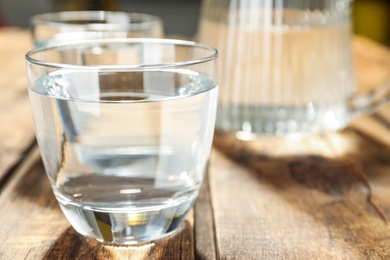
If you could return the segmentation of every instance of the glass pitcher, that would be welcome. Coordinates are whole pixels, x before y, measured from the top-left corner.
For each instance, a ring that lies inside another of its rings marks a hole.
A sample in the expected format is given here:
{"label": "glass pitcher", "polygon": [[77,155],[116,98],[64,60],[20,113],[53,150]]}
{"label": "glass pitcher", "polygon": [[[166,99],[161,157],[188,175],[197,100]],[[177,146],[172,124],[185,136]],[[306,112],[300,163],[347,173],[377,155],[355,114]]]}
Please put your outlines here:
{"label": "glass pitcher", "polygon": [[371,95],[356,97],[355,90],[350,13],[351,0],[262,0],[203,0],[199,28],[199,41],[216,47],[220,52],[220,88],[216,130],[225,133],[235,133],[239,139],[250,139],[260,135],[283,136],[293,134],[322,133],[341,129],[348,125],[351,119],[358,114],[372,111],[387,100],[387,85],[379,91],[383,97],[371,101]]}

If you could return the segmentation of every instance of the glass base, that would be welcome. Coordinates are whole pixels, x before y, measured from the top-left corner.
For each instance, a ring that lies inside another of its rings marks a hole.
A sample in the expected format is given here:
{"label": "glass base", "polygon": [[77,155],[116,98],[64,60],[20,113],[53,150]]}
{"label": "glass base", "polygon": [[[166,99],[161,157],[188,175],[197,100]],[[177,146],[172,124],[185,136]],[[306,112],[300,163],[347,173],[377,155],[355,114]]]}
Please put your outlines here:
{"label": "glass base", "polygon": [[59,201],[60,206],[68,220],[76,231],[82,235],[91,239],[110,244],[121,245],[134,245],[147,243],[170,235],[177,231],[185,219],[188,213],[191,209],[196,197],[172,205],[167,204],[163,206],[128,208],[96,208],[78,204],[78,205],[63,202]]}

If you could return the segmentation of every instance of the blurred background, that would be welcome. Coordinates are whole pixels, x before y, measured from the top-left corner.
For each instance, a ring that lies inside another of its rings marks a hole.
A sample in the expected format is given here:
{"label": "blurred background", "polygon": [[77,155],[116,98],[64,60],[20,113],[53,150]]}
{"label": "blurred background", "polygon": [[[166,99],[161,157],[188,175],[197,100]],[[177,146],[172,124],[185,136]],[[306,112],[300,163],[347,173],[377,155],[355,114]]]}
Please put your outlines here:
{"label": "blurred background", "polygon": [[[130,12],[142,12],[152,14],[159,16],[163,19],[165,26],[165,33],[168,35],[181,35],[191,37],[195,35],[198,25],[198,19],[200,11],[201,0],[36,0],[32,1],[18,0],[0,0],[0,26],[4,25],[22,27],[28,27],[30,17],[36,14],[53,11],[72,10],[118,10]],[[390,46],[390,0],[355,0],[353,4],[353,21],[355,33],[364,35],[374,40]]]}
{"label": "blurred background", "polygon": [[390,0],[355,0],[353,6],[353,15],[354,29],[355,33],[364,35],[382,43],[390,46]]}
{"label": "blurred background", "polygon": [[31,16],[36,14],[55,11],[76,10],[102,10],[134,12],[146,13],[156,15],[163,19],[166,34],[178,34],[189,37],[193,36],[196,32],[201,0],[32,0],[0,0],[0,9],[2,13],[0,16],[0,22],[9,26],[28,27]]}

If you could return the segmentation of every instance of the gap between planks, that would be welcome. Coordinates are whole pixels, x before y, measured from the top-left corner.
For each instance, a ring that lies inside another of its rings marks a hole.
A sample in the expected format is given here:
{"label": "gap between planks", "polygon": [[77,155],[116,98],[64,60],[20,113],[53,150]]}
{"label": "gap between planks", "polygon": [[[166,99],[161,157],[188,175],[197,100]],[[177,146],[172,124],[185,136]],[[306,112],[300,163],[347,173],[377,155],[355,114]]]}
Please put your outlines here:
{"label": "gap between planks", "polygon": [[36,160],[40,159],[40,153],[38,148],[36,142],[34,142],[21,154],[20,159],[19,161],[18,161],[12,166],[9,169],[2,177],[0,180],[0,194],[1,196],[4,190],[7,186],[10,181],[17,176],[18,176],[18,172],[22,171],[26,171],[28,167],[31,167],[36,161]]}

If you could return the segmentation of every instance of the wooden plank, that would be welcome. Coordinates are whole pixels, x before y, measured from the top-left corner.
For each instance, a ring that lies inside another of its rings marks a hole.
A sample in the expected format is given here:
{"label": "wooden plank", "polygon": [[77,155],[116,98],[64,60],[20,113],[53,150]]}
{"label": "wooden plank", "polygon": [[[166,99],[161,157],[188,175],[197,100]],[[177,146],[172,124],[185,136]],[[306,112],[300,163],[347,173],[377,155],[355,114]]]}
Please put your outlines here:
{"label": "wooden plank", "polygon": [[214,228],[214,220],[212,208],[209,183],[208,174],[206,174],[205,178],[202,185],[197,201],[195,205],[195,231],[196,259],[206,259],[210,260],[217,259],[216,252],[215,237]]}
{"label": "wooden plank", "polygon": [[8,29],[0,29],[0,55],[1,59],[0,68],[0,138],[0,184],[2,184],[1,180],[20,160],[28,148],[31,146],[35,139],[33,127],[33,123],[28,98],[26,73],[24,55],[31,47],[28,32],[24,30]]}
{"label": "wooden plank", "polygon": [[[241,146],[241,151],[235,154],[231,153],[227,156],[216,150],[212,155],[210,167],[210,183],[215,220],[217,241],[221,259],[364,259],[370,256],[389,257],[390,247],[388,229],[388,220],[390,216],[389,190],[390,176],[387,174],[390,168],[386,160],[390,157],[389,147],[381,145],[349,129],[331,140],[324,138],[322,145],[327,145],[329,150],[334,149],[332,143],[336,141],[336,146],[341,143],[349,145],[343,156],[332,157],[316,154],[312,155],[264,157],[261,152],[257,154],[251,151],[252,156],[237,164],[238,154],[247,152]],[[220,147],[223,151],[236,149],[227,146],[225,141]]]}
{"label": "wooden plank", "polygon": [[25,162],[17,172],[16,176],[10,182],[4,190],[0,197],[0,222],[3,223],[0,234],[0,259],[8,259],[19,258],[19,259],[38,257],[42,255],[41,251],[46,251],[50,246],[50,239],[54,239],[61,234],[61,226],[68,226],[66,220],[61,216],[55,200],[52,194],[51,188],[39,162],[39,153],[37,149],[33,149],[32,153],[27,157]]}
{"label": "wooden plank", "polygon": [[[358,118],[351,127],[341,132],[309,137],[299,140],[288,140],[264,138],[251,142],[239,141],[228,135],[215,135],[215,145],[210,162],[210,191],[215,224],[216,240],[219,256],[224,259],[390,259],[389,227],[390,211],[390,188],[390,166],[388,162],[390,157],[390,130],[386,118],[387,107],[383,107],[380,113],[386,120],[381,120],[378,116]],[[359,91],[371,90],[383,83],[389,78],[390,59],[389,50],[357,36],[354,45]]]}
{"label": "wooden plank", "polygon": [[[299,142],[283,143],[274,142],[254,143],[236,143],[225,137],[216,137],[216,148],[212,154],[210,168],[210,183],[205,182],[195,210],[196,237],[194,238],[193,221],[190,215],[181,231],[172,237],[139,247],[113,247],[80,238],[70,226],[57,205],[39,159],[39,154],[35,148],[4,189],[0,197],[0,220],[2,224],[0,235],[0,259],[47,259],[66,258],[80,259],[119,258],[148,259],[154,258],[171,259],[217,258],[228,259],[286,258],[291,259],[335,259],[384,258],[389,256],[388,220],[390,215],[389,194],[388,159],[390,155],[387,138],[389,129],[372,116],[365,120],[359,119],[354,127],[342,132]],[[29,36],[26,31],[0,29],[0,54],[3,61],[0,65],[0,126],[0,178],[19,162],[34,137],[27,96],[24,59],[24,52],[30,47]],[[387,52],[381,47],[357,38],[354,45],[358,70],[367,72],[357,76],[360,88],[372,88],[385,81],[388,63]]]}
{"label": "wooden plank", "polygon": [[14,177],[6,187],[0,197],[0,223],[2,223],[0,235],[0,259],[194,259],[193,216],[190,214],[180,231],[167,238],[155,241],[155,242],[139,246],[117,247],[82,238],[73,229],[63,215],[55,199],[41,162],[39,153],[36,147],[17,171]]}

